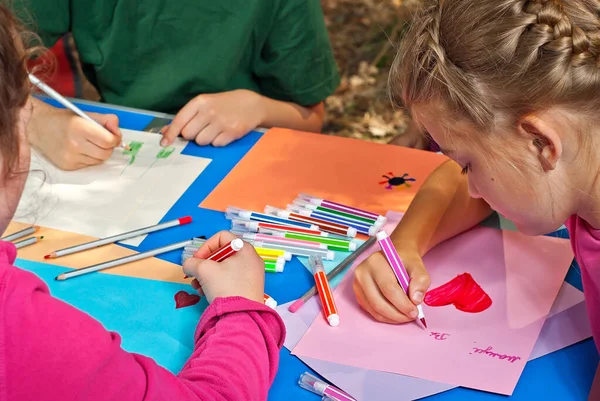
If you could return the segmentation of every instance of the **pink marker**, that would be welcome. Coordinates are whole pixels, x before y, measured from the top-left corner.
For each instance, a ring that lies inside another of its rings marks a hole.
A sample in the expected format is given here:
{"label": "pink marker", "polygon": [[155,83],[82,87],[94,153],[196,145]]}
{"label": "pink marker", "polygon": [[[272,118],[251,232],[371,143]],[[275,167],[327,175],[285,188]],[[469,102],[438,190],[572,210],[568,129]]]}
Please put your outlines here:
{"label": "pink marker", "polygon": [[305,372],[300,377],[298,383],[301,387],[316,394],[323,396],[322,400],[343,401],[356,401],[356,399],[332,385],[325,383],[309,373]]}
{"label": "pink marker", "polygon": [[[383,252],[399,283],[402,288],[408,297],[409,285],[409,276],[394,246],[386,232],[381,231],[376,234],[376,237]],[[426,329],[427,326],[421,304],[417,306],[418,318]]]}
{"label": "pink marker", "polygon": [[327,250],[328,249],[327,245],[316,242],[289,238],[265,234],[257,233],[243,233],[231,230],[232,234],[241,235],[243,239],[253,241],[261,241],[269,243],[282,244],[301,247],[306,248],[310,248]]}

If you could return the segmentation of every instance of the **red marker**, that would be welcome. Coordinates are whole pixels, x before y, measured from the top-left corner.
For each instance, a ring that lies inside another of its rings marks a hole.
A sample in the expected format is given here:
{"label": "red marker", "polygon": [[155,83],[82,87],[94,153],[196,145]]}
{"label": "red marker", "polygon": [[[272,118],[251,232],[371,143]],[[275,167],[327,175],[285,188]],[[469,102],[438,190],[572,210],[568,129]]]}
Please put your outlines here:
{"label": "red marker", "polygon": [[227,244],[218,249],[207,257],[204,259],[211,260],[217,262],[221,262],[225,260],[233,255],[238,251],[242,249],[244,243],[241,239],[237,238]]}
{"label": "red marker", "polygon": [[178,219],[139,229],[105,238],[78,245],[58,250],[43,257],[46,259],[52,259],[90,249],[136,237],[157,231],[173,227],[190,223],[193,219],[189,216]]}
{"label": "red marker", "polygon": [[309,263],[313,271],[316,286],[323,308],[324,313],[328,322],[332,326],[338,326],[340,322],[340,319],[330,286],[324,270],[321,257],[309,256]]}

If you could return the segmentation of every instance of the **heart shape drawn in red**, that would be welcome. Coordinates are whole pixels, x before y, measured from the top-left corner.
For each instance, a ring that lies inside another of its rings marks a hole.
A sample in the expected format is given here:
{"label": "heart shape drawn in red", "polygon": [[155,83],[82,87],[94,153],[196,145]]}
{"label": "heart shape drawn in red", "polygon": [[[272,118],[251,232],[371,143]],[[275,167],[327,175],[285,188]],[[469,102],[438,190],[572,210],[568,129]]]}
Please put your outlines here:
{"label": "heart shape drawn in red", "polygon": [[174,298],[176,305],[176,309],[187,307],[197,304],[201,299],[199,295],[195,294],[190,294],[184,291],[180,291],[175,294]]}
{"label": "heart shape drawn in red", "polygon": [[469,273],[464,273],[457,276],[449,282],[427,292],[424,299],[425,304],[429,306],[440,306],[453,305],[459,310],[470,313],[477,313],[482,312],[489,308],[492,304],[492,300],[489,296],[473,278]]}

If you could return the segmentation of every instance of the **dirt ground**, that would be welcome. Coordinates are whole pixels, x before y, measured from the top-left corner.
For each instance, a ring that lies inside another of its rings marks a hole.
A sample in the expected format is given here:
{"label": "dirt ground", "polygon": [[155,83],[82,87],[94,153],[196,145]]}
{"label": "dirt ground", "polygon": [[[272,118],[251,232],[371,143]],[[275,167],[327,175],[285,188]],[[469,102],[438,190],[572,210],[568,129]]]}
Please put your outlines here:
{"label": "dirt ground", "polygon": [[394,57],[399,39],[419,1],[417,0],[321,0],[332,45],[342,78],[341,84],[335,94],[326,100],[327,119],[323,131],[328,134],[356,138],[378,142],[387,142],[396,135],[403,134],[410,119],[403,110],[394,110],[390,104],[387,92],[387,82],[389,67]]}

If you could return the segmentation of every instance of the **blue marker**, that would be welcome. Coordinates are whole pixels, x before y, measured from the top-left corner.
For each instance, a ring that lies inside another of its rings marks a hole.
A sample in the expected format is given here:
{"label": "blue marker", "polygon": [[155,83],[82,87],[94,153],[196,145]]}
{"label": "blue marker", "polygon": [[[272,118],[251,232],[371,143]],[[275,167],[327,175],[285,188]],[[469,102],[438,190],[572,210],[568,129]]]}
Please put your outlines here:
{"label": "blue marker", "polygon": [[366,223],[360,222],[340,216],[328,214],[318,211],[314,211],[303,208],[297,205],[288,205],[288,209],[296,213],[306,216],[334,223],[345,225],[354,228],[358,232],[366,235],[373,236],[379,231],[380,227],[377,225],[369,225]]}
{"label": "blue marker", "polygon": [[298,222],[283,218],[272,215],[254,212],[241,209],[229,206],[226,211],[226,218],[230,219],[237,219],[262,222],[282,224],[282,225],[291,226],[301,227],[316,230],[319,228],[314,225],[307,223],[302,222]]}

